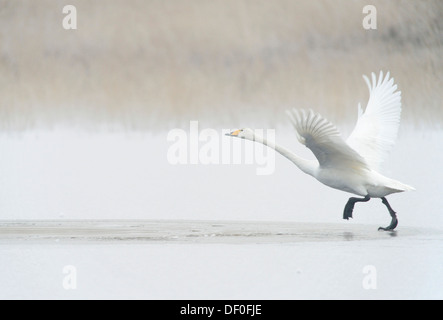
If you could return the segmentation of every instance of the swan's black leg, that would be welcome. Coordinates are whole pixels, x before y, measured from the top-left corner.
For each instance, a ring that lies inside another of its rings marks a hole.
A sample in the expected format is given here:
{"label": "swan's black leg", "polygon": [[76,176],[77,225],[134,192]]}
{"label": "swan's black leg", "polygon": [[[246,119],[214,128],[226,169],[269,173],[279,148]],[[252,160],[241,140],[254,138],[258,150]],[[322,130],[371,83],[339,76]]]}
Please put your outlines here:
{"label": "swan's black leg", "polygon": [[356,202],[366,202],[370,200],[371,199],[368,194],[363,198],[358,198],[352,197],[350,198],[345,206],[343,215],[343,219],[349,220],[347,219],[352,218],[352,213]]}
{"label": "swan's black leg", "polygon": [[387,208],[390,214],[392,219],[390,225],[387,227],[379,227],[379,229],[377,230],[391,231],[395,229],[396,228],[398,224],[398,220],[396,216],[396,212],[393,210],[385,197],[383,197],[381,198],[383,203]]}

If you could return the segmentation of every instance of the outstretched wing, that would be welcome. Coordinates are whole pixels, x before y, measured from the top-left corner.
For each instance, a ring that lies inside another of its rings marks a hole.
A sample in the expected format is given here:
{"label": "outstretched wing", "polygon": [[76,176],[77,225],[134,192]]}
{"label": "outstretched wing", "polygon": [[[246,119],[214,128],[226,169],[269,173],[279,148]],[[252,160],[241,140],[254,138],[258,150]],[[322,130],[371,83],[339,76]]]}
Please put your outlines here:
{"label": "outstretched wing", "polygon": [[360,154],[366,161],[373,170],[380,170],[381,164],[387,156],[395,143],[399,127],[401,112],[401,91],[396,91],[398,86],[394,84],[394,79],[390,77],[389,71],[384,78],[381,71],[377,81],[376,75],[372,72],[372,83],[365,75],[363,77],[369,89],[370,95],[366,110],[363,112],[359,103],[358,110],[359,117],[355,128],[347,140],[348,145]]}
{"label": "outstretched wing", "polygon": [[341,136],[339,132],[335,126],[319,114],[311,111],[293,109],[287,111],[292,123],[296,129],[299,141],[311,150],[317,159],[321,167],[353,169],[363,169],[368,167],[364,159],[358,153],[348,146]]}

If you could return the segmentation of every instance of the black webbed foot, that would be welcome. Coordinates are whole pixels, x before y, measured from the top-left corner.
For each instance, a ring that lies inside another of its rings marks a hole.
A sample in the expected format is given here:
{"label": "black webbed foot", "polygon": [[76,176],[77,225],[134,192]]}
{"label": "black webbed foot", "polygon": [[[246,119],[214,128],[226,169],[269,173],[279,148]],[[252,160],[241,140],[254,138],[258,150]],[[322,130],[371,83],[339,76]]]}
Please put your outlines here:
{"label": "black webbed foot", "polygon": [[398,223],[398,219],[395,217],[393,217],[391,222],[389,226],[385,227],[380,227],[379,226],[378,231],[392,231],[397,227]]}
{"label": "black webbed foot", "polygon": [[396,216],[396,213],[392,208],[385,197],[383,197],[381,198],[383,203],[387,208],[392,218],[390,225],[386,227],[379,227],[378,230],[381,231],[390,231],[394,230],[397,226],[398,224],[398,220]]}

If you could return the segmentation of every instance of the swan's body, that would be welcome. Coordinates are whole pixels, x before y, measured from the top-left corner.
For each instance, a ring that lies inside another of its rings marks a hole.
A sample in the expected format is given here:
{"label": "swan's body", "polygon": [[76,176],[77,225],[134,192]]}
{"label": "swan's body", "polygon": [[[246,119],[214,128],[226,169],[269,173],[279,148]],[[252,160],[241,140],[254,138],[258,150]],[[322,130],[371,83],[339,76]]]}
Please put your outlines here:
{"label": "swan's body", "polygon": [[250,129],[237,130],[228,135],[259,142],[271,147],[290,160],[304,172],[312,176],[327,186],[364,197],[365,198],[350,198],[344,210],[344,219],[351,218],[355,202],[365,202],[373,198],[381,198],[391,214],[392,220],[390,225],[382,230],[393,230],[397,225],[398,221],[394,212],[385,197],[390,194],[414,189],[410,186],[384,176],[379,171],[382,163],[395,143],[399,126],[401,111],[401,92],[396,90],[393,78],[389,79],[389,71],[384,78],[381,71],[378,80],[372,72],[372,82],[364,76],[370,92],[369,102],[364,113],[359,103],[358,110],[358,121],[352,133],[345,142],[336,127],[320,115],[311,110],[307,111],[294,109],[287,112],[297,132],[298,140],[313,152],[317,160],[308,160],[300,157],[283,147],[276,145],[257,135]]}

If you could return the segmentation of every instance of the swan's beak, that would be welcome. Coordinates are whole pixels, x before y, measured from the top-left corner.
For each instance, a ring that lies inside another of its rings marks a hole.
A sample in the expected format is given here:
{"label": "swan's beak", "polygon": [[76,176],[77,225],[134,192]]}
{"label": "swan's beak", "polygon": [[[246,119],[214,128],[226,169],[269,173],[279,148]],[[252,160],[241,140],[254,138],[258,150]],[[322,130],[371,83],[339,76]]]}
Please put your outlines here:
{"label": "swan's beak", "polygon": [[238,136],[238,134],[243,130],[236,130],[230,133],[225,134],[228,136]]}

